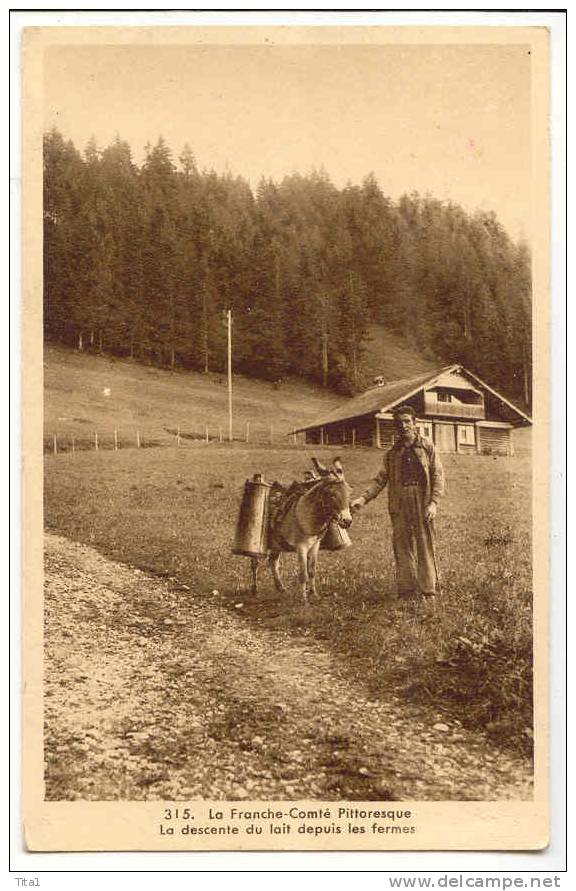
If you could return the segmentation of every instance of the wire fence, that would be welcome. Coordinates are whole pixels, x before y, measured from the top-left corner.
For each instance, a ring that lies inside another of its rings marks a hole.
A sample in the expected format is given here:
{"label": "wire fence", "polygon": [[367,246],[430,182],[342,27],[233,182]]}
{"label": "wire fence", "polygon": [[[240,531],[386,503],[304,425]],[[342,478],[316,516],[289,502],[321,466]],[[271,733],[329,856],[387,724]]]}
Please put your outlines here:
{"label": "wire fence", "polygon": [[264,425],[247,421],[235,428],[231,439],[228,429],[224,426],[206,423],[202,428],[189,428],[185,426],[154,428],[131,428],[123,427],[70,432],[65,430],[45,432],[43,445],[44,454],[56,456],[64,454],[72,455],[78,452],[116,451],[130,449],[143,449],[169,447],[185,447],[203,445],[228,445],[242,443],[262,446],[293,447],[306,445],[304,434],[277,428],[272,424]]}

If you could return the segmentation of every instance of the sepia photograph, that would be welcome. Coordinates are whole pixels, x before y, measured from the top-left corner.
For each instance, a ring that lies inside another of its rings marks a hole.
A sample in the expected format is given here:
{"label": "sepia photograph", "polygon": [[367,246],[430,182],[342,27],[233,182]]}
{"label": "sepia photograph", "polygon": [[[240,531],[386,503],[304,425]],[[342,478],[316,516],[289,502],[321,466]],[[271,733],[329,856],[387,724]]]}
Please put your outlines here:
{"label": "sepia photograph", "polygon": [[[535,689],[535,608],[546,611],[546,576],[535,572],[535,553],[545,563],[541,526],[535,542],[535,502],[545,523],[546,489],[535,490],[535,463],[545,459],[546,359],[536,380],[535,323],[547,315],[547,286],[535,285],[535,255],[547,257],[545,218],[536,214],[535,172],[547,172],[533,133],[545,127],[535,97],[547,53],[543,29],[425,29],[267,29],[65,29],[30,29],[24,39],[34,110],[29,222],[39,267],[29,298],[40,339],[34,347],[39,478],[32,523],[43,528],[41,567],[30,613],[38,623],[39,691],[30,721],[41,756],[31,794],[47,805],[152,804],[157,841],[196,846],[418,847],[422,835],[416,817],[428,803],[501,804],[511,827],[524,804],[543,815],[543,779],[535,795],[535,735],[544,769],[546,700]],[[545,820],[515,846],[545,845]]]}

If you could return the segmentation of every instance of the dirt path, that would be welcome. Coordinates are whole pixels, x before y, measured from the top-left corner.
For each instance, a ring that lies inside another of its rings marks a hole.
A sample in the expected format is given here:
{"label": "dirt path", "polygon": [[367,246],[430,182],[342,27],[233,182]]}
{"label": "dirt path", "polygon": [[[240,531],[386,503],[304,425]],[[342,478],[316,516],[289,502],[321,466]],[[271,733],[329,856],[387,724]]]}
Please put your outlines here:
{"label": "dirt path", "polygon": [[53,535],[46,535],[46,794],[48,799],[113,799],[152,800],[217,799],[489,800],[531,797],[531,766],[490,746],[481,735],[471,733],[397,701],[369,701],[320,644],[277,631],[254,631],[241,617],[221,608],[217,595],[198,597],[175,582],[163,581],[104,558],[92,549]]}

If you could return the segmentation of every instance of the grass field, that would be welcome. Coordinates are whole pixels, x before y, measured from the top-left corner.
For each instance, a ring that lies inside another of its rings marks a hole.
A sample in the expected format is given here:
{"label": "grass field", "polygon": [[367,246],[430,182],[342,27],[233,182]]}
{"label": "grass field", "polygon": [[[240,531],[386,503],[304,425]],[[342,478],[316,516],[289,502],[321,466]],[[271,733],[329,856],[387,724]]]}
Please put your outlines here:
{"label": "grass field", "polygon": [[[250,562],[229,552],[244,480],[256,472],[287,481],[300,476],[309,463],[310,450],[186,443],[182,448],[132,449],[47,456],[45,467],[45,527],[94,546],[115,559],[155,573],[174,577],[190,589],[189,597],[216,596],[242,621],[316,636],[341,659],[343,664],[366,684],[374,696],[394,694],[458,718],[464,725],[481,728],[501,743],[530,752],[532,723],[531,538],[530,459],[452,456],[445,459],[447,490],[437,523],[443,593],[434,607],[418,602],[399,603],[390,597],[394,587],[390,529],[384,495],[367,507],[355,521],[351,531],[354,546],[341,553],[320,555],[318,600],[306,611],[297,598],[293,557],[284,557],[284,573],[291,583],[290,594],[280,598],[274,593],[269,575],[262,570],[261,594],[254,600],[245,593]],[[376,472],[383,455],[374,450],[349,449],[342,452],[347,478],[358,492]],[[337,453],[325,448],[314,453],[327,461]]]}
{"label": "grass field", "polygon": [[[173,445],[178,428],[184,438],[205,439],[207,425],[210,440],[218,439],[220,427],[225,439],[228,434],[228,402],[226,377],[219,374],[203,374],[183,371],[175,372],[139,364],[126,360],[69,350],[56,346],[47,346],[44,355],[44,377],[45,391],[44,416],[45,449],[51,451],[55,434],[59,451],[69,451],[73,435],[77,449],[94,448],[94,432],[98,433],[100,448],[112,448],[115,429],[121,446],[135,446],[137,430],[143,445]],[[234,375],[234,440],[244,440],[248,421],[250,442],[269,442],[271,433],[274,442],[284,443],[293,429],[305,425],[342,402],[343,398],[300,381],[288,380],[278,385]]]}

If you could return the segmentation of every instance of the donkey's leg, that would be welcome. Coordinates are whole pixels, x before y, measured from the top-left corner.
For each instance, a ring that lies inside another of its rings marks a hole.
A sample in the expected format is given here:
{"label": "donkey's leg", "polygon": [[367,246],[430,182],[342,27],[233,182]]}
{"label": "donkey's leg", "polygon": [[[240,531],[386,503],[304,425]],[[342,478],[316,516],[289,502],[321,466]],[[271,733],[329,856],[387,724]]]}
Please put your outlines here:
{"label": "donkey's leg", "polygon": [[316,572],[317,560],[320,544],[320,539],[310,548],[307,558],[307,565],[309,584],[309,593],[313,596],[317,596],[315,576],[316,578]]}
{"label": "donkey's leg", "polygon": [[269,561],[276,589],[280,593],[284,593],[286,590],[279,572],[280,562],[280,552],[274,552],[269,556]]}
{"label": "donkey's leg", "polygon": [[260,560],[256,557],[251,557],[252,583],[252,587],[251,592],[253,596],[257,596],[257,588],[258,572],[260,565]]}
{"label": "donkey's leg", "polygon": [[307,596],[308,574],[308,567],[307,560],[309,548],[307,542],[306,544],[297,546],[297,554],[299,573],[300,590],[305,604],[308,602]]}

